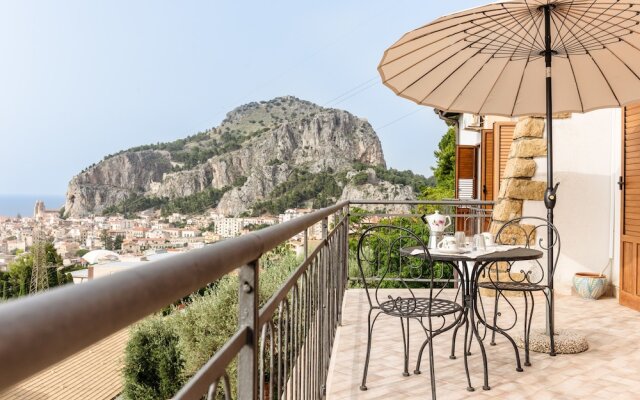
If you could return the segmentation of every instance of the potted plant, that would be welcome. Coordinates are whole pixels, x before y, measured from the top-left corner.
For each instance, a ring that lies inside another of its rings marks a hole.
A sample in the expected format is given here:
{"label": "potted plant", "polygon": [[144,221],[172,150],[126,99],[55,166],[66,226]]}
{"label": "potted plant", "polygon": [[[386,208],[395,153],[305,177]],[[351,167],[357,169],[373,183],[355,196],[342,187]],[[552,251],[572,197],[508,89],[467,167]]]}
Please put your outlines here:
{"label": "potted plant", "polygon": [[573,285],[576,291],[582,298],[587,299],[595,300],[602,296],[606,290],[607,286],[607,279],[606,275],[590,272],[579,272],[574,275],[573,281]]}

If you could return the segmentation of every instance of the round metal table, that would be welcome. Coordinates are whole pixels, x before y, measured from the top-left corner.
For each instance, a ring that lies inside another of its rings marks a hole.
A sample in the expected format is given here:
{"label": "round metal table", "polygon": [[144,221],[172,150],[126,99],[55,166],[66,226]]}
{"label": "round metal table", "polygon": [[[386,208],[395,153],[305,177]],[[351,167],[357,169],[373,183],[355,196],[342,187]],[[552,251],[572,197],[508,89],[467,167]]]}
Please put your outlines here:
{"label": "round metal table", "polygon": [[[456,325],[452,342],[452,353],[450,358],[455,359],[455,339],[458,329],[463,326],[465,327],[465,349],[463,349],[465,370],[468,383],[467,391],[474,391],[471,381],[468,365],[468,356],[467,343],[471,344],[471,339],[475,337],[480,347],[483,363],[484,379],[483,390],[490,390],[488,379],[488,366],[486,352],[475,320],[476,304],[478,293],[477,281],[482,271],[486,266],[496,262],[513,262],[539,259],[543,257],[543,251],[522,247],[505,246],[505,250],[500,250],[498,245],[498,250],[484,254],[473,253],[445,254],[439,252],[429,253],[433,261],[459,264],[463,276],[457,277],[463,293],[463,317],[460,324]],[[414,254],[420,247],[409,247],[401,250],[402,255],[423,256],[425,252]],[[425,342],[420,350],[420,357],[424,348]],[[471,261],[474,265],[469,268]],[[414,373],[419,373],[418,368]],[[486,322],[480,321],[486,326]]]}

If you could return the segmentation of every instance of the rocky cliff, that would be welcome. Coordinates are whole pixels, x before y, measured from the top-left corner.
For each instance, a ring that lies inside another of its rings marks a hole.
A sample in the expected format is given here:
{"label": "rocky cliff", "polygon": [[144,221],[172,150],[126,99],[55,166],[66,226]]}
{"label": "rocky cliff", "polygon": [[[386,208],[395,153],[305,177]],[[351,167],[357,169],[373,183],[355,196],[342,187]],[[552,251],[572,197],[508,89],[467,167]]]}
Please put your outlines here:
{"label": "rocky cliff", "polygon": [[[72,178],[69,184],[65,208],[67,216],[77,217],[101,213],[133,196],[160,199],[175,199],[190,196],[209,189],[224,189],[224,194],[217,205],[218,211],[228,215],[236,215],[251,208],[252,204],[267,198],[273,189],[286,182],[294,170],[302,169],[311,174],[330,172],[343,175],[353,169],[354,165],[385,166],[385,161],[378,137],[368,122],[345,111],[326,108],[288,96],[264,102],[247,104],[230,112],[220,126],[174,142],[155,145],[142,146],[111,155]],[[379,192],[378,198],[389,198],[389,189],[395,196],[414,198],[413,189],[385,187],[368,193],[368,198]]]}

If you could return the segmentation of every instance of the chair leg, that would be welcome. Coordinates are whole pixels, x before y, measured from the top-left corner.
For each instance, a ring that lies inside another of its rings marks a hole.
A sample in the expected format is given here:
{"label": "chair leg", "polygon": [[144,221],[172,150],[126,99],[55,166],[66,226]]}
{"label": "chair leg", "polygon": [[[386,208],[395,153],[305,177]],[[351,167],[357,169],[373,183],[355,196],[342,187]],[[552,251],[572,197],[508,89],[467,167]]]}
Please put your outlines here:
{"label": "chair leg", "polygon": [[[525,365],[529,366],[531,365],[529,356],[530,354],[529,341],[530,343],[530,334],[535,303],[533,292],[529,292],[531,299],[531,307],[528,324],[527,325],[527,329],[525,333]],[[526,291],[525,294],[526,297]]]}
{"label": "chair leg", "polygon": [[370,358],[371,345],[373,328],[379,314],[371,321],[371,315],[374,308],[370,308],[368,316],[368,329],[367,344],[367,348],[365,360],[362,380],[360,390],[364,391],[367,390],[366,380]]}
{"label": "chair leg", "polygon": [[436,400],[436,392],[435,371],[435,367],[433,349],[433,336],[429,335],[429,352],[430,372],[431,388],[432,396],[432,400]]}
{"label": "chair leg", "polygon": [[529,351],[528,334],[530,327],[531,322],[529,316],[533,314],[529,312],[529,300],[528,302],[529,297],[527,292],[523,292],[525,302],[524,321],[524,331],[523,338],[525,354],[525,358],[524,365],[527,366],[531,366],[529,355]]}
{"label": "chair leg", "polygon": [[422,373],[420,369],[421,365],[421,361],[424,349],[425,349],[432,337],[428,337],[423,343],[419,351],[415,369],[414,370],[414,374],[418,375]]}
{"label": "chair leg", "polygon": [[[497,327],[497,325],[491,325],[487,323],[483,317],[479,314],[478,307],[478,303],[481,304],[483,302],[479,301],[475,303],[475,314],[479,320],[479,324],[480,323],[487,329],[491,330],[494,334],[497,332],[504,336],[509,342],[514,350],[516,361],[516,372],[522,372],[524,371],[522,367],[518,348],[514,340],[501,328]],[[503,294],[500,291],[498,294],[498,298],[502,296],[511,307],[515,310],[509,300],[505,298]],[[483,314],[484,316],[484,309]]]}
{"label": "chair leg", "polygon": [[461,318],[459,323],[458,323],[454,329],[452,340],[451,353],[449,357],[451,359],[456,359],[455,353],[455,349],[457,333],[460,327],[464,325],[466,322],[466,317],[467,319],[466,313],[463,318]]}
{"label": "chair leg", "polygon": [[[496,288],[495,293],[495,302],[494,307],[493,326],[497,327],[498,308],[499,296],[499,292]],[[490,345],[495,346],[496,344],[495,339],[496,331],[492,329],[492,333]]]}
{"label": "chair leg", "polygon": [[404,349],[404,367],[403,376],[407,377],[410,375],[408,371],[409,357],[409,318],[406,318],[406,332],[404,325],[403,318],[400,318],[400,321],[402,329]]}

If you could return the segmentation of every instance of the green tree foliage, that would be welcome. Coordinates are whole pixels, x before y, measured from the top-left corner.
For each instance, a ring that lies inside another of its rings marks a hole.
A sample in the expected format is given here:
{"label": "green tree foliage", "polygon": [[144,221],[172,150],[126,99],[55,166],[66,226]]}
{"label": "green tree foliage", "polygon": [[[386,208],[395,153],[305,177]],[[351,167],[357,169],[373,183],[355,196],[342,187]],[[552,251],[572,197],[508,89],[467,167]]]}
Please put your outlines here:
{"label": "green tree foliage", "polygon": [[253,207],[254,211],[254,215],[260,215],[264,213],[277,214],[283,213],[287,209],[301,207],[308,201],[312,200],[313,208],[320,208],[325,207],[334,202],[337,197],[342,193],[342,189],[336,180],[334,174],[328,171],[324,171],[319,173],[312,173],[304,169],[296,168],[290,175],[287,180],[274,188],[267,200],[256,203]]}
{"label": "green tree foliage", "polygon": [[110,234],[109,233],[106,229],[101,230],[100,239],[102,241],[104,249],[109,250],[114,250],[114,244]]}
{"label": "green tree foliage", "polygon": [[76,251],[75,254],[78,257],[82,257],[90,251],[87,249],[80,249]]}
{"label": "green tree foliage", "polygon": [[438,149],[434,153],[436,160],[436,167],[433,168],[436,185],[440,186],[453,187],[455,176],[455,159],[456,145],[455,128],[451,126],[438,144]]}
{"label": "green tree foliage", "polygon": [[169,200],[161,207],[162,215],[167,216],[173,213],[190,214],[202,213],[208,209],[216,207],[222,197],[231,187],[224,187],[220,189],[210,188],[203,191],[184,197],[177,198]]}
{"label": "green tree foliage", "polygon": [[9,264],[8,269],[9,281],[12,293],[12,297],[16,297],[25,296],[29,294],[33,262],[32,255],[27,253],[22,255]]}
{"label": "green tree foliage", "polygon": [[[29,253],[22,253],[15,260],[8,265],[8,271],[0,274],[0,284],[3,298],[19,297],[29,295],[33,263],[33,256]],[[49,287],[54,287],[62,284],[67,283],[67,278],[61,275],[69,271],[59,270],[55,267],[62,265],[62,259],[55,249],[52,242],[46,242],[45,246],[47,267],[49,266],[48,272],[49,276]]]}
{"label": "green tree foliage", "polygon": [[[237,330],[238,298],[238,278],[234,275],[227,275],[200,293],[195,293],[184,302],[185,306],[180,312],[174,310],[164,317],[154,316],[142,322],[134,331],[129,341],[125,358],[124,391],[125,398],[138,400],[170,398],[180,386],[215,354]],[[264,304],[278,289],[298,264],[295,256],[289,248],[282,247],[263,256],[262,268],[260,272],[259,297],[260,305]],[[232,389],[236,387],[236,366],[234,362],[227,370],[232,384]],[[176,382],[173,386],[162,382]],[[173,368],[168,367],[172,362]]]}
{"label": "green tree foliage", "polygon": [[118,234],[115,238],[113,244],[114,250],[120,250],[122,249],[122,245],[124,238],[122,235]]}
{"label": "green tree foliage", "polygon": [[423,188],[421,198],[428,200],[439,200],[449,198],[453,198],[455,194],[454,186],[455,176],[455,128],[450,127],[438,144],[438,149],[434,153],[436,160],[436,166],[433,168],[435,181],[435,186],[427,187]]}
{"label": "green tree foliage", "polygon": [[[425,187],[432,186],[433,182],[421,175],[415,173],[409,170],[402,171],[391,168],[387,168],[378,165],[374,166],[361,163],[354,163],[354,169],[358,171],[363,171],[367,169],[374,169],[377,178],[394,184],[410,186],[414,189],[415,192],[420,193]],[[360,172],[352,178],[356,180],[355,184],[362,184],[366,183],[365,178]]]}
{"label": "green tree foliage", "polygon": [[135,213],[152,208],[160,208],[162,215],[167,216],[173,213],[190,214],[202,213],[208,209],[216,207],[222,197],[231,188],[227,186],[220,189],[212,188],[208,188],[203,191],[184,197],[179,197],[171,199],[163,197],[150,197],[134,194],[127,199],[115,205],[106,208],[103,215],[123,214],[127,217],[132,217]]}
{"label": "green tree foliage", "polygon": [[125,365],[123,373],[125,382],[124,389],[124,395],[129,399],[170,399],[184,383],[183,373],[184,365],[184,360],[178,348],[178,336],[171,325],[164,322],[161,317],[152,317],[137,325],[131,334],[125,353]]}

